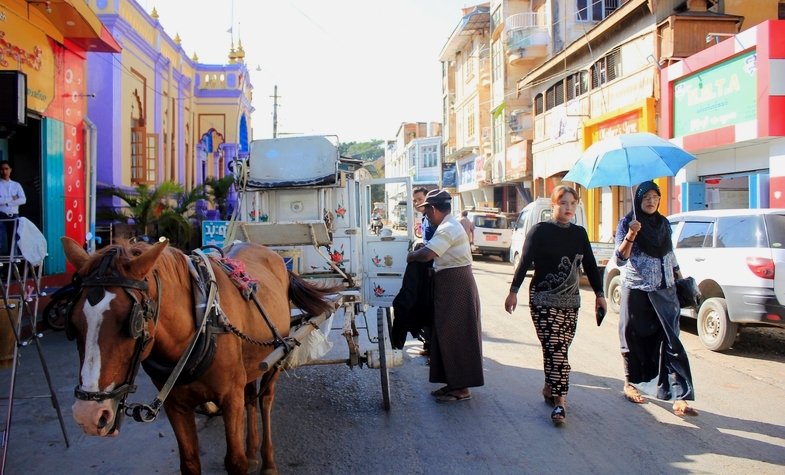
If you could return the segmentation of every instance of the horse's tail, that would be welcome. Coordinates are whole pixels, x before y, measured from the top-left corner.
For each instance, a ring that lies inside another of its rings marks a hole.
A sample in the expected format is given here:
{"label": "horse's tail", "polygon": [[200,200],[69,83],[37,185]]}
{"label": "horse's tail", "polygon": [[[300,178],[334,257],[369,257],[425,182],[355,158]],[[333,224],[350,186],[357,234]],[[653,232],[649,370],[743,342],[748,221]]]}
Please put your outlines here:
{"label": "horse's tail", "polygon": [[325,297],[331,294],[334,294],[343,289],[343,286],[333,286],[329,287],[321,286],[312,283],[289,271],[289,287],[288,296],[295,306],[301,309],[310,315],[316,316],[326,312],[330,312],[334,311],[335,307],[334,303]]}

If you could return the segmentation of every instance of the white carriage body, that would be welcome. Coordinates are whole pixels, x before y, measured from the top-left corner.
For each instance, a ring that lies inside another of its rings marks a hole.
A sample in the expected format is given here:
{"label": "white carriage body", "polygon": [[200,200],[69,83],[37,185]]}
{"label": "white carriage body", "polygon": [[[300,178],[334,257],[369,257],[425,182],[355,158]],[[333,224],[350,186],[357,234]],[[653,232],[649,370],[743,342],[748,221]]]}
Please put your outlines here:
{"label": "white carriage body", "polygon": [[[342,282],[360,291],[364,304],[389,307],[400,289],[408,251],[413,238],[411,231],[397,231],[394,235],[374,236],[367,231],[374,204],[371,200],[371,186],[385,186],[386,180],[356,180],[357,171],[363,164],[358,160],[341,158],[337,146],[324,136],[297,136],[251,141],[247,172],[241,174],[239,192],[239,208],[230,230],[230,239],[256,242],[271,247],[283,256],[291,270],[304,277],[332,284]],[[404,181],[407,189],[412,189],[407,177]]]}

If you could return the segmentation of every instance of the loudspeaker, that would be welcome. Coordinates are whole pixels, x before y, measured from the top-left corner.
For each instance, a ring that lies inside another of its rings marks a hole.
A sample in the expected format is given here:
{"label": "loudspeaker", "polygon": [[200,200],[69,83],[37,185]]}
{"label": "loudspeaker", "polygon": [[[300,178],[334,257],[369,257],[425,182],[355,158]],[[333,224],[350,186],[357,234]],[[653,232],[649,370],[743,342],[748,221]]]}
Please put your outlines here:
{"label": "loudspeaker", "polygon": [[2,70],[0,73],[0,125],[26,125],[26,111],[27,107],[26,82],[26,74],[20,71]]}

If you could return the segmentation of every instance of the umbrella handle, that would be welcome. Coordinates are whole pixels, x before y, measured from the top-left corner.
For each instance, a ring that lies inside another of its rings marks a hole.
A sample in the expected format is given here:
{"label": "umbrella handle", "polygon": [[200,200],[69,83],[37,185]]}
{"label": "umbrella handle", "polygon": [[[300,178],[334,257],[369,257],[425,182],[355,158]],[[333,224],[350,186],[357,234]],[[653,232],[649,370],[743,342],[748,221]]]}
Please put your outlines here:
{"label": "umbrella handle", "polygon": [[637,221],[636,212],[634,201],[634,195],[632,186],[630,186],[630,190],[631,198],[633,206],[633,211],[632,209],[633,215],[633,219]]}

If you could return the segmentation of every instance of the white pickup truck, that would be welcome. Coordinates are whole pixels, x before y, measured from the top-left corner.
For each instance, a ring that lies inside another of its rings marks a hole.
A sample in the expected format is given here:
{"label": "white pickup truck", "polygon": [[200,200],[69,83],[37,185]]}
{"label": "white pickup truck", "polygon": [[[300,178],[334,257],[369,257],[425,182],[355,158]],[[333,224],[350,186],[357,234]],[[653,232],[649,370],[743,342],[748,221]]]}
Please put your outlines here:
{"label": "white pickup truck", "polygon": [[[526,205],[519,215],[513,227],[512,239],[509,257],[509,261],[511,261],[516,269],[520,262],[523,246],[526,236],[532,227],[539,222],[550,220],[552,216],[552,206],[550,198],[538,198]],[[592,251],[601,273],[613,255],[615,247],[614,242],[591,242]],[[580,226],[585,226],[585,212],[582,204],[579,204],[572,222]]]}

